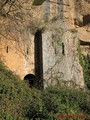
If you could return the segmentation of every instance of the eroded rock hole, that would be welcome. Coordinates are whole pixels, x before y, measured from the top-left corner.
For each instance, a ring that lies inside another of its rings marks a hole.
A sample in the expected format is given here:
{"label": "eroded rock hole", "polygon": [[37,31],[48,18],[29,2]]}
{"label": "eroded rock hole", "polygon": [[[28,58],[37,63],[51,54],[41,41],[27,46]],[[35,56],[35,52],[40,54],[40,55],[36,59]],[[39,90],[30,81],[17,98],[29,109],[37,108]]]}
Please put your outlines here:
{"label": "eroded rock hole", "polygon": [[8,52],[8,47],[7,45],[6,52],[7,54]]}
{"label": "eroded rock hole", "polygon": [[30,87],[33,87],[35,85],[35,81],[36,79],[35,75],[31,74],[27,74],[24,78],[25,81],[28,82]]}
{"label": "eroded rock hole", "polygon": [[65,46],[63,42],[62,45],[62,54],[65,55]]}
{"label": "eroded rock hole", "polygon": [[83,17],[83,25],[88,25],[86,24],[90,23],[90,15],[86,15],[84,16]]}
{"label": "eroded rock hole", "polygon": [[86,41],[80,40],[80,45],[85,46],[90,46],[90,42]]}

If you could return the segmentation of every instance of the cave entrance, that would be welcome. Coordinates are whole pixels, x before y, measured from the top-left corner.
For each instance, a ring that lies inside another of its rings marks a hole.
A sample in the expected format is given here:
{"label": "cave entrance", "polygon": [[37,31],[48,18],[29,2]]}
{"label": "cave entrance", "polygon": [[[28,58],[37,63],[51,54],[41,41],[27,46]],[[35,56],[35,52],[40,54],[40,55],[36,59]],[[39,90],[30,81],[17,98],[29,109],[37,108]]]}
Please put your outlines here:
{"label": "cave entrance", "polygon": [[27,74],[24,78],[25,81],[28,82],[30,87],[34,87],[35,85],[36,79],[35,75],[31,74]]}
{"label": "cave entrance", "polygon": [[90,46],[90,42],[86,41],[80,40],[80,45],[85,46]]}
{"label": "cave entrance", "polygon": [[35,71],[36,81],[36,85],[39,89],[42,88],[43,88],[43,64],[42,51],[42,30],[37,30],[35,34],[34,43],[35,47],[34,45],[35,51]]}
{"label": "cave entrance", "polygon": [[83,25],[88,25],[86,24],[90,23],[90,15],[86,15],[84,16],[83,17]]}

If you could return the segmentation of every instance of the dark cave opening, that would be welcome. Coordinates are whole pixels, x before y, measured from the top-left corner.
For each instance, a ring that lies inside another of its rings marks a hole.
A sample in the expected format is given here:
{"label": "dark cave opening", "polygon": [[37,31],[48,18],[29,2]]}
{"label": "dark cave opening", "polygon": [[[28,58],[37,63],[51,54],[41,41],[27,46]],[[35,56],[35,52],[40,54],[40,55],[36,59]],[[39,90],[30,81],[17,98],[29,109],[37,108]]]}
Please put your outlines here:
{"label": "dark cave opening", "polygon": [[34,74],[27,74],[24,78],[25,81],[28,82],[30,87],[34,87],[35,86],[36,78]]}
{"label": "dark cave opening", "polygon": [[83,17],[83,26],[84,26],[90,23],[90,15],[89,14],[84,16]]}
{"label": "dark cave opening", "polygon": [[90,42],[80,40],[80,45],[85,46],[90,46]]}

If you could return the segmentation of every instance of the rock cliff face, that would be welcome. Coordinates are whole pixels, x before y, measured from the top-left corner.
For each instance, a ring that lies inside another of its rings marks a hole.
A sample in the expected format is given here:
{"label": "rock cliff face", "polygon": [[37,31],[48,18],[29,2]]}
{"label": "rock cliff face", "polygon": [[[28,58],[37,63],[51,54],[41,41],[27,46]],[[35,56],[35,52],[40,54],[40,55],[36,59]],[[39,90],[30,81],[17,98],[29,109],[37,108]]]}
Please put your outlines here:
{"label": "rock cliff face", "polygon": [[0,55],[1,59],[5,62],[8,67],[17,74],[23,79],[25,75],[30,74],[34,74],[36,77],[36,84],[39,86],[44,86],[44,87],[52,85],[57,85],[62,86],[64,85],[72,87],[81,88],[85,87],[84,82],[83,76],[83,72],[82,68],[79,63],[79,57],[77,49],[78,45],[78,41],[80,40],[89,42],[90,38],[89,30],[90,16],[90,1],[88,0],[54,0],[51,1],[47,0],[41,5],[39,6],[32,6],[33,0],[20,0],[12,3],[10,2],[8,3],[2,8],[0,18],[0,50],[1,48]]}
{"label": "rock cliff face", "polygon": [[44,84],[45,86],[52,85],[57,85],[62,86],[64,85],[72,87],[84,87],[83,74],[82,69],[79,63],[77,48],[78,41],[77,37],[77,33],[72,33],[72,32],[68,30],[64,31],[50,30],[47,31],[47,30],[43,33],[42,37],[43,43],[43,66]]}
{"label": "rock cliff face", "polygon": [[90,42],[90,0],[80,0],[82,1],[77,1],[76,3],[75,12],[77,13],[75,19],[74,20],[74,24],[77,30],[78,30],[79,40],[84,42],[83,43],[83,45],[81,42],[81,45],[82,53],[86,55],[89,54],[90,54],[90,46],[89,48],[90,44],[89,46]]}

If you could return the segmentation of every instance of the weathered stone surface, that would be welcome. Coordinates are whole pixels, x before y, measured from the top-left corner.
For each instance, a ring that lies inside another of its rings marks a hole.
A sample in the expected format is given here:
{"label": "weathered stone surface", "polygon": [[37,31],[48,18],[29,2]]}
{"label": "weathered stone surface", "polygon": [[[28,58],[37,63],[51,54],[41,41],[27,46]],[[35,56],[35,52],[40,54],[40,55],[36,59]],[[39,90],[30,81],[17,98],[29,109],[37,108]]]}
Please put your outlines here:
{"label": "weathered stone surface", "polygon": [[[79,63],[79,58],[77,50],[78,38],[77,40],[77,35],[76,31],[75,33],[70,30],[65,31],[64,29],[60,31],[54,30],[50,31],[52,30],[45,31],[42,36],[43,44],[43,65],[44,83],[45,87],[51,85],[58,85],[67,84],[67,86],[71,86],[72,87],[74,86],[83,88],[84,86],[83,72],[81,67]],[[63,43],[64,44],[64,48],[63,47]],[[64,54],[63,52],[63,48],[64,50]]]}
{"label": "weathered stone surface", "polygon": [[[23,38],[25,38],[25,40],[24,42],[22,37],[23,37],[23,36],[20,37],[19,37],[18,41],[6,40],[5,39],[1,40],[0,41],[0,57],[3,62],[4,60],[5,65],[9,67],[9,69],[11,69],[15,74],[20,75],[21,79],[23,79],[26,74],[30,73],[34,74],[35,73],[34,70],[35,72],[34,67],[34,37],[30,34],[28,34],[28,38],[26,37]],[[23,34],[25,35],[27,33]]]}

